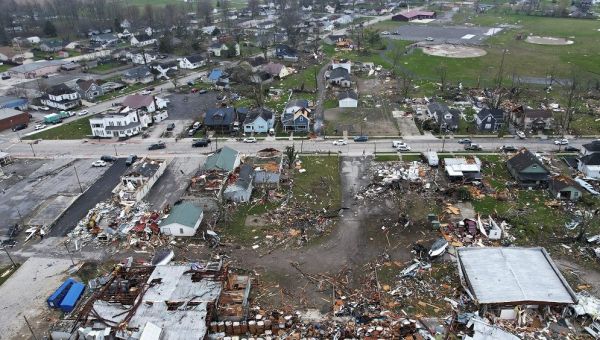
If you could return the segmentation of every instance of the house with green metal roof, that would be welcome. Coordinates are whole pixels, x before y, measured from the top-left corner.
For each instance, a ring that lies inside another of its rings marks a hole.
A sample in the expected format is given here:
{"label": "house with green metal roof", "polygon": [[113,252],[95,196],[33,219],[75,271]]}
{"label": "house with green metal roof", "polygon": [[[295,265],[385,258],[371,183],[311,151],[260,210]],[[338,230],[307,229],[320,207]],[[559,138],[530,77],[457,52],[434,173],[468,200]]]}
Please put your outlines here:
{"label": "house with green metal roof", "polygon": [[208,156],[203,167],[205,171],[206,170],[225,170],[223,171],[231,172],[235,169],[240,165],[240,156],[239,152],[229,147],[225,146],[215,151],[213,154]]}
{"label": "house with green metal roof", "polygon": [[167,235],[171,235],[179,237],[182,236],[187,237],[194,236],[203,218],[203,209],[192,202],[183,202],[179,204],[174,205],[169,214],[161,221],[159,225],[161,233]]}

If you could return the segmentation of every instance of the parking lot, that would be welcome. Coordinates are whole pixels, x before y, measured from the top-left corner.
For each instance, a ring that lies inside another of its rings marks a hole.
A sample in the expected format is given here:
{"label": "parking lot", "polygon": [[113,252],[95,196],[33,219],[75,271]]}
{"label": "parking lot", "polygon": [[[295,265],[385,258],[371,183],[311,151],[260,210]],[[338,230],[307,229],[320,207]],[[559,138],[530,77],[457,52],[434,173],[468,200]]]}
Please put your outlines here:
{"label": "parking lot", "polygon": [[169,117],[166,120],[181,120],[200,121],[203,115],[208,109],[215,108],[217,104],[217,93],[213,91],[208,92],[203,94],[194,93],[196,94],[173,94],[167,97],[170,101],[168,108]]}
{"label": "parking lot", "polygon": [[388,36],[393,39],[416,41],[432,41],[438,43],[467,44],[483,44],[485,40],[491,36],[500,32],[501,28],[483,27],[449,26],[420,25],[413,25],[409,24],[400,26],[392,32],[396,34]]}
{"label": "parking lot", "polygon": [[105,172],[106,168],[92,168],[90,160],[57,159],[51,160],[34,160],[20,159],[2,169],[8,178],[3,178],[0,182],[0,187],[2,191],[0,195],[0,214],[3,218],[3,222],[0,226],[0,233],[5,234],[9,226],[22,220],[27,224],[38,224],[47,225],[59,216],[73,201],[81,192],[89,187]]}

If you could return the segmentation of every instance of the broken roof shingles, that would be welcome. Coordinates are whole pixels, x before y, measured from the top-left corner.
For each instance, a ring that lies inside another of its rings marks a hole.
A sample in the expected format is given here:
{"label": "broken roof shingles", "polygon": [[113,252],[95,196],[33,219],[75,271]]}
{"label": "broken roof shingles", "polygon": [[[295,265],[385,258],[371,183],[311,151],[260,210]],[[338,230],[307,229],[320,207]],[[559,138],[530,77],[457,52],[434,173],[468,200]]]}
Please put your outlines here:
{"label": "broken roof shingles", "polygon": [[457,252],[461,273],[468,283],[469,288],[475,299],[482,304],[527,303],[570,304],[577,302],[573,292],[552,261],[549,256],[543,248],[504,248],[488,247],[486,248],[459,248]]}

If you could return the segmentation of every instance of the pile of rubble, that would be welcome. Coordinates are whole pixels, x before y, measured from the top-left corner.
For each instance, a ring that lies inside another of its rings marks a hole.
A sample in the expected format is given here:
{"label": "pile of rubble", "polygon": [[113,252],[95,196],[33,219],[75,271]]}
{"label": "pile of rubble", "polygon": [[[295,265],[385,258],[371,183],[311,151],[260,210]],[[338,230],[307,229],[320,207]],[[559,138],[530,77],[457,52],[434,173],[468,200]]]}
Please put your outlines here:
{"label": "pile of rubble", "polygon": [[110,201],[98,203],[75,227],[67,236],[69,241],[73,244],[74,250],[79,250],[89,244],[97,248],[112,244],[122,247],[140,247],[140,248],[161,246],[169,243],[167,237],[160,234],[158,223],[161,217],[168,212],[168,208],[162,212],[150,210],[148,204],[141,202],[132,207],[118,205]]}
{"label": "pile of rubble", "polygon": [[423,163],[416,161],[412,161],[407,166],[401,162],[371,163],[371,167],[370,171],[373,175],[371,183],[365,188],[356,194],[355,198],[360,200],[365,198],[378,197],[392,189],[399,189],[402,183],[413,184],[417,184],[416,188],[420,188],[429,189],[431,186],[431,182],[428,178],[430,168]]}

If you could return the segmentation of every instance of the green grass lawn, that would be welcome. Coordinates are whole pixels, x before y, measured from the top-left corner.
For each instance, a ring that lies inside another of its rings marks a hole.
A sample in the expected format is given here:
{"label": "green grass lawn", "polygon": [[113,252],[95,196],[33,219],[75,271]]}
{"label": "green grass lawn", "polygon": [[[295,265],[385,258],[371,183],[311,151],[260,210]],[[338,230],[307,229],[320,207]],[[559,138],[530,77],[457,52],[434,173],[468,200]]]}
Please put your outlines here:
{"label": "green grass lawn", "polygon": [[311,90],[316,89],[316,76],[323,65],[313,65],[304,69],[298,70],[298,73],[286,77],[282,80],[278,81],[274,81],[271,86],[275,88],[292,89],[300,89],[304,84],[304,89]]}
{"label": "green grass lawn", "polygon": [[324,209],[339,208],[341,204],[340,160],[338,156],[322,156],[316,157],[310,156],[300,157],[302,164],[302,168],[307,170],[303,173],[296,172],[294,175],[293,197],[296,202],[301,202],[309,206],[318,210]]}
{"label": "green grass lawn", "polygon": [[5,64],[1,65],[0,66],[0,72],[4,72],[11,68],[12,66],[13,68],[13,66]]}
{"label": "green grass lawn", "polygon": [[[466,85],[475,85],[480,78],[480,86],[491,86],[497,74],[504,49],[508,50],[504,63],[504,79],[507,84],[511,81],[513,74],[520,76],[545,77],[551,73],[560,78],[570,78],[574,72],[583,73],[589,76],[600,73],[600,65],[596,57],[600,52],[600,44],[596,43],[600,40],[600,22],[593,20],[529,16],[512,14],[501,14],[491,11],[480,15],[458,15],[455,19],[455,24],[468,23],[490,27],[497,27],[501,24],[519,25],[521,28],[506,29],[496,36],[489,38],[483,48],[487,51],[487,55],[477,58],[458,59],[430,56],[417,50],[401,58],[401,66],[413,72],[420,78],[432,80],[439,80],[438,66],[443,65],[447,70],[447,79],[453,82],[461,81]],[[532,44],[516,39],[517,33],[526,36],[530,34],[566,38],[574,40],[575,44],[564,46],[549,46]]]}
{"label": "green grass lawn", "polygon": [[24,139],[29,139],[34,140],[34,139],[57,140],[66,140],[83,139],[92,134],[91,128],[89,122],[90,117],[86,117],[72,121],[68,121],[60,126],[55,128],[49,129],[33,134],[23,138]]}
{"label": "green grass lawn", "polygon": [[399,156],[396,154],[376,154],[374,158],[374,161],[377,162],[384,162],[395,161],[399,161]]}
{"label": "green grass lawn", "polygon": [[126,65],[116,62],[110,62],[108,63],[104,63],[97,66],[88,70],[88,72],[102,74],[107,73],[113,69]]}

